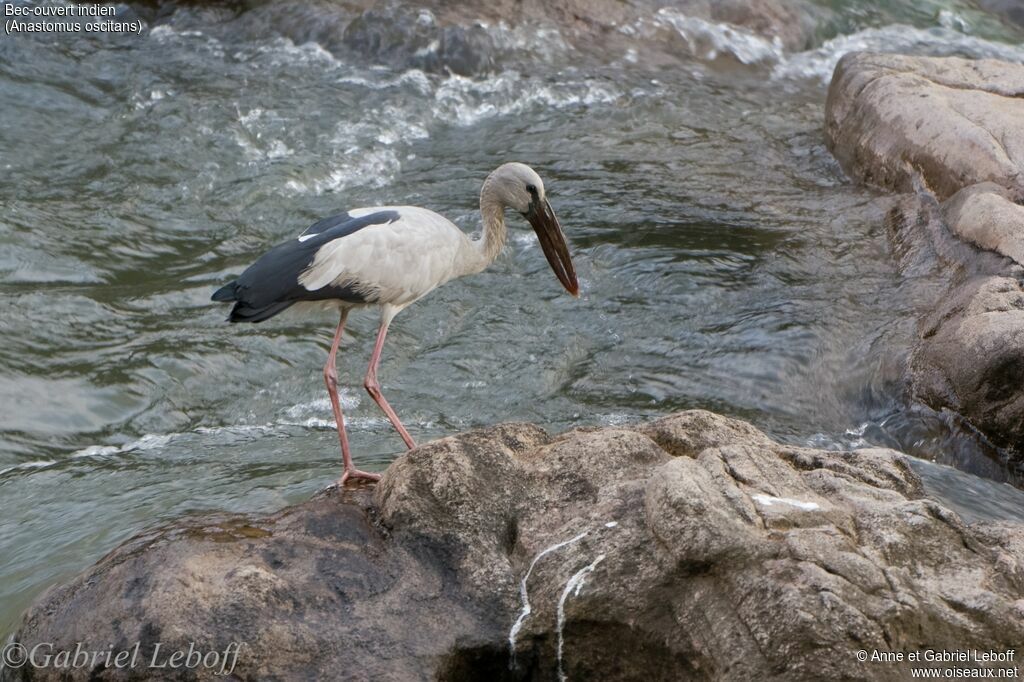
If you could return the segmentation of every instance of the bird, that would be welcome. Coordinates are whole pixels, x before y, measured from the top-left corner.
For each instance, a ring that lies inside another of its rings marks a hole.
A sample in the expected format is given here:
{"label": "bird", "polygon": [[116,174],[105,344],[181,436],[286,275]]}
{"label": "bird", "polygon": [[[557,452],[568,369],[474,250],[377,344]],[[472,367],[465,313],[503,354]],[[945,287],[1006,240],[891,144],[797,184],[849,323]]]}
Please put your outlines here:
{"label": "bird", "polygon": [[485,178],[478,196],[483,232],[475,239],[440,214],[428,209],[414,206],[378,206],[353,209],[316,221],[297,237],[271,248],[237,277],[211,295],[214,302],[234,302],[227,320],[233,323],[261,323],[294,306],[309,308],[311,304],[335,309],[339,316],[323,373],[341,446],[343,473],[337,484],[342,487],[350,480],[378,481],[381,475],[357,469],[353,463],[337,391],[336,357],[349,313],[355,309],[377,306],[380,312],[379,328],[364,382],[365,389],[387,417],[409,450],[417,446],[384,396],[377,376],[381,354],[390,323],[399,312],[451,279],[483,272],[498,256],[507,240],[506,209],[520,213],[534,229],[545,257],[559,282],[572,296],[579,298],[579,284],[564,232],[548,200],[541,177],[525,163],[503,163]]}

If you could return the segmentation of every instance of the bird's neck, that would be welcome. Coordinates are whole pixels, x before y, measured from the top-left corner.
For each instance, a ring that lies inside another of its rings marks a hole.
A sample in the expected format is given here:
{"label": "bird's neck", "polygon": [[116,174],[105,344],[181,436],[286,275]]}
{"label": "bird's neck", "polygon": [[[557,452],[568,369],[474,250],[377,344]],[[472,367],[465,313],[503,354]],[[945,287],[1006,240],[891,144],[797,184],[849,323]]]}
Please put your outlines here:
{"label": "bird's neck", "polygon": [[481,239],[477,241],[476,246],[482,261],[482,269],[491,264],[499,255],[506,241],[507,233],[504,216],[504,205],[483,195],[480,206],[483,228],[483,233]]}
{"label": "bird's neck", "polygon": [[465,239],[463,243],[463,249],[456,267],[456,276],[479,273],[488,267],[499,255],[506,241],[507,233],[504,217],[505,205],[496,197],[496,193],[491,183],[493,177],[489,176],[482,188],[480,198],[480,207],[483,229],[481,238],[475,240]]}

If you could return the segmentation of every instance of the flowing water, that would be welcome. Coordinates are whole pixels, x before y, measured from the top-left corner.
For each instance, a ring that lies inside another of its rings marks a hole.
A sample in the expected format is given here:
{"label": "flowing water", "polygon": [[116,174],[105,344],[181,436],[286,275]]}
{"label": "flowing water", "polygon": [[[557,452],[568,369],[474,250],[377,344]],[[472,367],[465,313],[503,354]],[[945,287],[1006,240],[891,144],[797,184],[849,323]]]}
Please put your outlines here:
{"label": "flowing water", "polygon": [[[575,48],[552,24],[475,27],[491,50],[457,74],[437,66],[433,42],[404,53],[379,40],[370,56],[323,29],[323,17],[295,4],[117,10],[144,23],[142,35],[66,33],[0,35],[0,547],[0,638],[43,588],[80,570],[134,533],[180,515],[206,510],[269,511],[304,498],[339,476],[340,457],[321,374],[334,318],[284,316],[258,326],[231,326],[209,294],[271,245],[295,235],[319,217],[353,206],[404,203],[428,206],[475,231],[478,188],[486,173],[505,160],[523,160],[539,170],[573,247],[583,293],[578,301],[562,293],[527,225],[515,218],[507,251],[485,274],[448,284],[401,314],[392,327],[380,375],[386,394],[419,442],[504,420],[531,420],[555,432],[577,425],[620,425],[696,406],[742,417],[788,442],[826,447],[893,446],[997,482],[1019,483],[1018,472],[959,421],[912,404],[902,375],[919,314],[946,290],[947,276],[939,264],[900,273],[882,220],[892,198],[848,182],[822,143],[823,108],[828,78],[839,55],[854,48],[1023,59],[1022,31],[965,3],[820,2],[812,14],[817,27],[806,52],[670,10],[650,10],[606,44]],[[379,471],[402,451],[402,443],[360,387],[377,320],[371,311],[354,315],[338,363],[356,463]],[[986,512],[975,488],[938,485],[952,499],[962,492],[982,518]],[[1024,506],[1009,492],[997,511],[1024,517]],[[421,11],[410,25],[430,34],[434,17]]]}

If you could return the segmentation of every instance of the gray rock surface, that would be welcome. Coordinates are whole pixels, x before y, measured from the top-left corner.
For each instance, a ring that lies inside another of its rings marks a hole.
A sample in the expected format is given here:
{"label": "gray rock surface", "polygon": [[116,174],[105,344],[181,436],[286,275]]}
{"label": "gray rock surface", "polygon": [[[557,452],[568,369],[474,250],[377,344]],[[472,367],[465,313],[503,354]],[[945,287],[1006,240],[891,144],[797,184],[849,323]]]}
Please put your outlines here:
{"label": "gray rock surface", "polygon": [[[224,517],[182,522],[131,540],[74,580],[45,594],[30,610],[16,636],[27,648],[46,641],[65,649],[82,640],[94,648],[126,648],[142,640],[144,653],[160,641],[167,651],[195,645],[210,652],[244,641],[234,676],[239,679],[469,680],[473,679],[774,680],[906,679],[905,667],[857,660],[858,650],[1010,649],[1024,640],[1024,534],[1019,524],[965,525],[955,514],[923,496],[921,483],[903,455],[886,449],[830,452],[779,445],[746,423],[692,410],[636,428],[580,429],[552,438],[533,425],[509,424],[447,438],[413,450],[393,463],[376,489],[330,490],[269,517]],[[143,679],[138,670],[75,670],[67,679]],[[35,670],[32,679],[59,679],[53,670]],[[214,678],[210,672],[191,671],[180,679]],[[4,670],[0,677],[17,680],[18,671]]]}
{"label": "gray rock surface", "polygon": [[1021,449],[1024,444],[1024,307],[1024,291],[1017,279],[1006,277],[978,277],[961,288],[923,323],[922,341],[912,356],[911,369],[916,393],[921,400],[935,408],[948,408],[970,417],[973,424],[988,434],[997,444]]}
{"label": "gray rock surface", "polygon": [[1015,193],[995,183],[985,182],[962,189],[943,204],[943,217],[949,228],[960,238],[982,249],[993,251],[1007,257],[1019,265],[1024,265],[1024,192]]}
{"label": "gray rock surface", "polygon": [[[1024,332],[1024,313],[1018,280],[1024,260],[1024,87],[1024,66],[996,61],[915,57],[889,54],[855,53],[844,56],[835,69],[826,104],[825,140],[845,171],[855,179],[895,191],[916,193],[897,202],[895,225],[911,225],[934,213],[937,220],[925,219],[934,254],[951,274],[951,288],[922,319],[920,342],[912,354],[909,375],[914,396],[936,409],[951,409],[966,418],[995,444],[1024,452],[1024,366],[1020,361]],[[902,237],[895,254],[902,265],[915,246]],[[941,232],[951,234],[959,244],[947,245]],[[937,212],[931,209],[937,199],[941,203]]]}
{"label": "gray rock surface", "polygon": [[914,174],[919,174],[939,199],[945,199],[965,187],[987,180],[1019,192],[1024,186],[1024,66],[992,60],[917,57],[862,52],[846,54],[836,66],[826,102],[825,141],[846,172],[860,181],[901,192],[912,191]]}

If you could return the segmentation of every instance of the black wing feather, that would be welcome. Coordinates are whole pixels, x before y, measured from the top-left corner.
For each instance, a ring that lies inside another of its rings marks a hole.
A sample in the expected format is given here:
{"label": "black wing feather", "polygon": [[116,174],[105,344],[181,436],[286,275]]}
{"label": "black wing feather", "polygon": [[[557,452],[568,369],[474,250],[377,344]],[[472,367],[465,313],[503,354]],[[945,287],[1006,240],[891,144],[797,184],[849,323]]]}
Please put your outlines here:
{"label": "black wing feather", "polygon": [[236,301],[228,320],[232,322],[261,322],[281,312],[296,302],[336,299],[354,303],[373,303],[362,294],[351,287],[330,285],[314,291],[307,290],[299,282],[299,277],[312,263],[319,249],[329,242],[352,234],[369,226],[394,222],[400,217],[397,211],[381,211],[356,218],[346,213],[325,218],[308,227],[303,236],[313,235],[302,241],[293,239],[276,246],[258,259],[235,280],[216,291],[211,298],[215,301]]}

